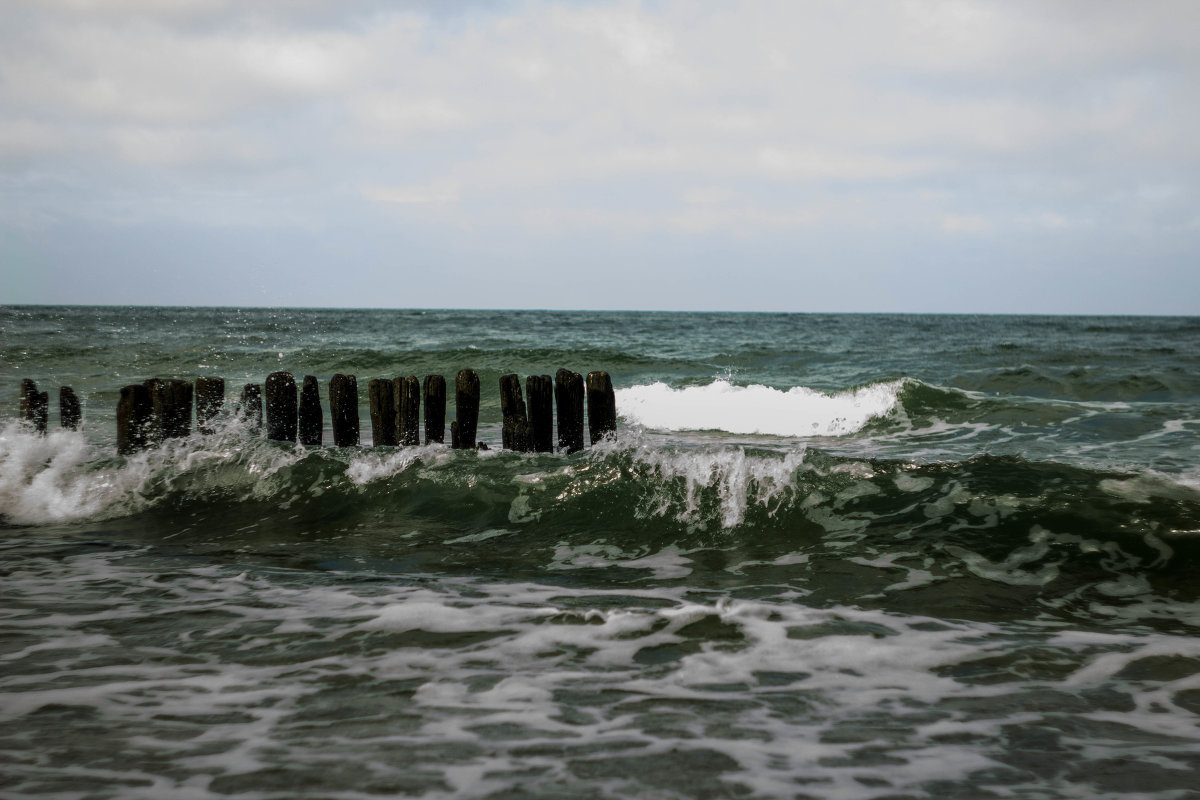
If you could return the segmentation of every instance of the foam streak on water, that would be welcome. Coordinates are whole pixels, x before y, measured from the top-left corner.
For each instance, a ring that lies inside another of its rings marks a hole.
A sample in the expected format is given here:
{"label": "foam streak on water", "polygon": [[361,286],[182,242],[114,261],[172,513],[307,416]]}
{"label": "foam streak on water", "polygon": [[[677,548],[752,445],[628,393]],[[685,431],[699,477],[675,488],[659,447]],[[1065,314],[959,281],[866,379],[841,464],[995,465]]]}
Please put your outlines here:
{"label": "foam streak on water", "polygon": [[[303,794],[351,798],[400,793],[439,797],[553,793],[670,796],[871,798],[883,793],[973,797],[988,789],[1025,797],[1044,789],[1066,795],[1128,791],[1138,781],[1160,786],[1138,796],[1173,797],[1196,776],[1200,730],[1187,716],[1159,713],[1166,708],[1200,709],[1200,642],[1172,635],[1037,631],[1021,626],[957,622],[846,607],[810,608],[779,595],[737,600],[712,592],[647,589],[629,592],[469,580],[390,585],[332,573],[318,586],[287,572],[199,567],[149,572],[145,553],[99,551],[27,561],[13,576],[0,617],[3,639],[0,743],[22,766],[6,780],[7,796],[155,798]],[[1053,667],[1029,668],[1050,653]]]}

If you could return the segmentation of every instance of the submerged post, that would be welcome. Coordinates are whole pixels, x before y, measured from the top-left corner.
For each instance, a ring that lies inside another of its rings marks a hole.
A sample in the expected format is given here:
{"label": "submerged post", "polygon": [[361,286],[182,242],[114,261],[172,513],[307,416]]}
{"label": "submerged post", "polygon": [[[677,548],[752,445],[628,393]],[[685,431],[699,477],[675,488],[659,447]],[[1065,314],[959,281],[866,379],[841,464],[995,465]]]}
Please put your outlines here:
{"label": "submerged post", "polygon": [[317,380],[315,376],[308,375],[304,377],[299,399],[298,414],[298,431],[300,444],[307,446],[318,446],[322,445],[323,429],[323,412],[321,406]]}
{"label": "submerged post", "polygon": [[195,381],[196,417],[198,431],[203,434],[211,434],[215,432],[213,422],[223,409],[225,390],[225,382],[223,378],[217,377],[197,377]]}
{"label": "submerged post", "polygon": [[588,421],[591,443],[595,444],[607,434],[615,434],[616,426],[616,416],[615,395],[609,374],[603,371],[592,371],[587,375],[587,393]]}
{"label": "submerged post", "polygon": [[296,383],[292,374],[280,371],[269,374],[265,382],[265,397],[267,432],[267,438],[272,440],[296,442],[297,438],[298,416],[298,400]]}
{"label": "submerged post", "polygon": [[329,382],[329,398],[334,445],[338,447],[358,446],[360,437],[358,401],[356,375],[334,374]]}
{"label": "submerged post", "polygon": [[583,449],[584,389],[582,376],[578,373],[565,369],[559,369],[556,374],[555,396],[558,421],[558,443],[561,450],[568,453],[576,452]]}
{"label": "submerged post", "polygon": [[396,446],[397,440],[396,411],[394,397],[394,385],[392,379],[371,379],[368,386],[369,405],[372,428],[372,446]]}
{"label": "submerged post", "polygon": [[456,419],[452,427],[452,435],[456,429],[458,433],[453,436],[453,447],[461,449],[475,449],[480,398],[480,381],[477,373],[471,369],[464,369],[459,371],[456,378]]}
{"label": "submerged post", "polygon": [[261,388],[255,384],[246,384],[243,388],[239,405],[239,412],[242,419],[248,421],[251,429],[255,431],[261,430],[263,418],[263,408]]}
{"label": "submerged post", "polygon": [[526,383],[526,394],[530,434],[529,444],[531,449],[537,452],[553,452],[554,447],[553,414],[553,381],[549,375],[527,376]]}
{"label": "submerged post", "polygon": [[47,428],[48,412],[48,392],[38,392],[35,381],[28,379],[23,379],[21,383],[20,410],[20,418],[30,423],[38,433],[45,433]]}
{"label": "submerged post", "polygon": [[421,388],[418,378],[412,375],[404,377],[396,378],[394,382],[394,391],[396,398],[397,414],[396,421],[397,435],[400,445],[411,446],[420,445],[420,435],[419,431]]}
{"label": "submerged post", "polygon": [[172,379],[164,382],[162,387],[161,430],[163,438],[183,438],[190,435],[193,399],[193,384],[184,380]]}
{"label": "submerged post", "polygon": [[425,443],[443,443],[445,434],[446,392],[446,385],[445,378],[440,375],[430,375],[425,377],[423,386],[425,430]]}
{"label": "submerged post", "polygon": [[150,390],[143,384],[134,384],[121,388],[116,414],[117,420],[117,452],[122,455],[129,455],[145,449],[148,443],[147,436],[152,423],[153,409]]}
{"label": "submerged post", "polygon": [[519,376],[515,374],[509,374],[499,377],[502,418],[502,446],[506,449],[521,452],[529,451],[529,425],[526,406],[522,396]]}
{"label": "submerged post", "polygon": [[79,401],[73,389],[68,386],[62,386],[59,391],[60,426],[64,429],[71,430],[77,430],[81,419],[81,409]]}

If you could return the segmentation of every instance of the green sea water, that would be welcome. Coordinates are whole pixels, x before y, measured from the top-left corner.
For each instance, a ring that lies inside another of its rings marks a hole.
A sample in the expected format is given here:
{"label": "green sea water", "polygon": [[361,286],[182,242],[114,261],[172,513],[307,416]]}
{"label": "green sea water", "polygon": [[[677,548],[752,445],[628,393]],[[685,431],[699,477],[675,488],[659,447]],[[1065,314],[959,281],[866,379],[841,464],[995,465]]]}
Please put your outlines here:
{"label": "green sea water", "polygon": [[[0,797],[79,798],[658,797],[976,798],[1200,798],[1200,318],[1163,318],[25,307],[0,308]],[[334,372],[358,375],[363,447],[306,447],[267,440],[229,413],[212,435],[197,434],[127,458],[116,454],[115,410],[120,387],[149,378],[225,377],[229,398],[278,369],[317,377],[323,393]],[[576,454],[502,451],[498,377],[553,374],[560,368],[611,373],[620,417],[617,436]],[[372,448],[365,385],[372,378],[455,373],[474,368],[483,386],[478,453],[437,445]],[[51,394],[48,435],[18,421],[18,385],[27,377]],[[84,405],[80,431],[58,428],[57,387],[71,385]]]}

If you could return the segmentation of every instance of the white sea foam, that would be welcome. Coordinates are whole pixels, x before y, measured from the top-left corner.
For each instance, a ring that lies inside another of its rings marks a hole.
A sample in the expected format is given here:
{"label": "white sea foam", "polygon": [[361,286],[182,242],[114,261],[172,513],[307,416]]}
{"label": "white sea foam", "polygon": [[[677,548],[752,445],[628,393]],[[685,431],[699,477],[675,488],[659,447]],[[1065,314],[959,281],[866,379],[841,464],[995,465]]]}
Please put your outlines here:
{"label": "white sea foam", "polygon": [[801,386],[784,391],[760,385],[736,386],[723,379],[709,384],[675,389],[661,382],[616,390],[617,411],[626,421],[659,430],[717,430],[738,434],[760,434],[782,436],[833,436],[850,434],[862,429],[870,419],[888,414],[897,404],[901,381],[874,384],[849,392],[826,394]]}
{"label": "white sea foam", "polygon": [[82,433],[57,429],[46,435],[39,435],[13,421],[0,430],[0,516],[19,524],[58,522],[97,516],[121,501],[134,496],[151,473],[144,460],[130,463],[126,468],[85,469],[85,465],[93,458],[92,449]]}
{"label": "white sea foam", "polygon": [[[18,758],[8,776],[14,797],[44,793],[46,770],[38,758],[74,757],[52,765],[56,798],[92,797],[96,784],[119,785],[122,798],[213,797],[274,794],[276,776],[298,774],[332,797],[363,797],[381,793],[443,798],[552,793],[567,784],[583,795],[696,797],[696,787],[779,798],[811,784],[830,800],[867,800],[888,793],[925,796],[936,783],[957,782],[945,796],[976,796],[974,781],[992,781],[996,764],[1017,760],[1047,769],[1055,755],[1037,756],[1011,732],[1033,724],[1041,731],[1070,724],[1074,774],[1061,778],[1062,796],[1110,796],[1113,760],[1142,765],[1147,798],[1172,799],[1198,735],[1189,707],[1200,680],[1188,667],[1200,654],[1195,637],[1154,632],[1009,628],[997,623],[943,620],[846,606],[812,608],[779,595],[748,600],[680,588],[610,589],[453,579],[412,584],[278,574],[225,568],[143,568],[123,554],[87,553],[63,558],[27,560],[5,583],[13,602],[0,609],[0,628],[17,646],[0,655],[0,739]],[[1003,773],[1010,796],[1033,796],[1046,787],[1040,771]],[[1023,659],[1045,659],[1050,647],[1055,670],[1028,674]],[[971,679],[981,663],[999,671],[983,683]],[[1010,669],[994,662],[1019,657]]]}
{"label": "white sea foam", "polygon": [[[81,432],[55,429],[42,436],[16,421],[0,428],[0,517],[16,524],[41,524],[112,518],[136,512],[151,504],[153,492],[160,492],[187,474],[193,489],[240,487],[254,497],[272,497],[280,491],[280,472],[306,456],[305,448],[245,447],[244,433],[234,425],[217,435],[171,440],[156,448],[119,460],[111,460],[111,452],[98,451]],[[212,469],[220,464],[238,464],[235,470]]]}

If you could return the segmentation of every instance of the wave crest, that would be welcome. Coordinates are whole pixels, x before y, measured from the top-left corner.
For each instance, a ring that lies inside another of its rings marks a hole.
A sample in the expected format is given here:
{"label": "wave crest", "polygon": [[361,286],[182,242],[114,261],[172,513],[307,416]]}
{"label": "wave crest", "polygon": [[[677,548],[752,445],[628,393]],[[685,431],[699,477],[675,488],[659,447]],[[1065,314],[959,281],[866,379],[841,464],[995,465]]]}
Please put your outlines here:
{"label": "wave crest", "polygon": [[736,434],[760,434],[780,436],[840,436],[859,432],[871,419],[888,415],[897,405],[903,381],[872,384],[852,391],[827,394],[804,387],[797,387],[784,391],[761,385],[737,386],[720,379],[706,385],[675,389],[662,382],[616,390],[617,411],[627,421],[652,429],[674,431],[718,430]]}

